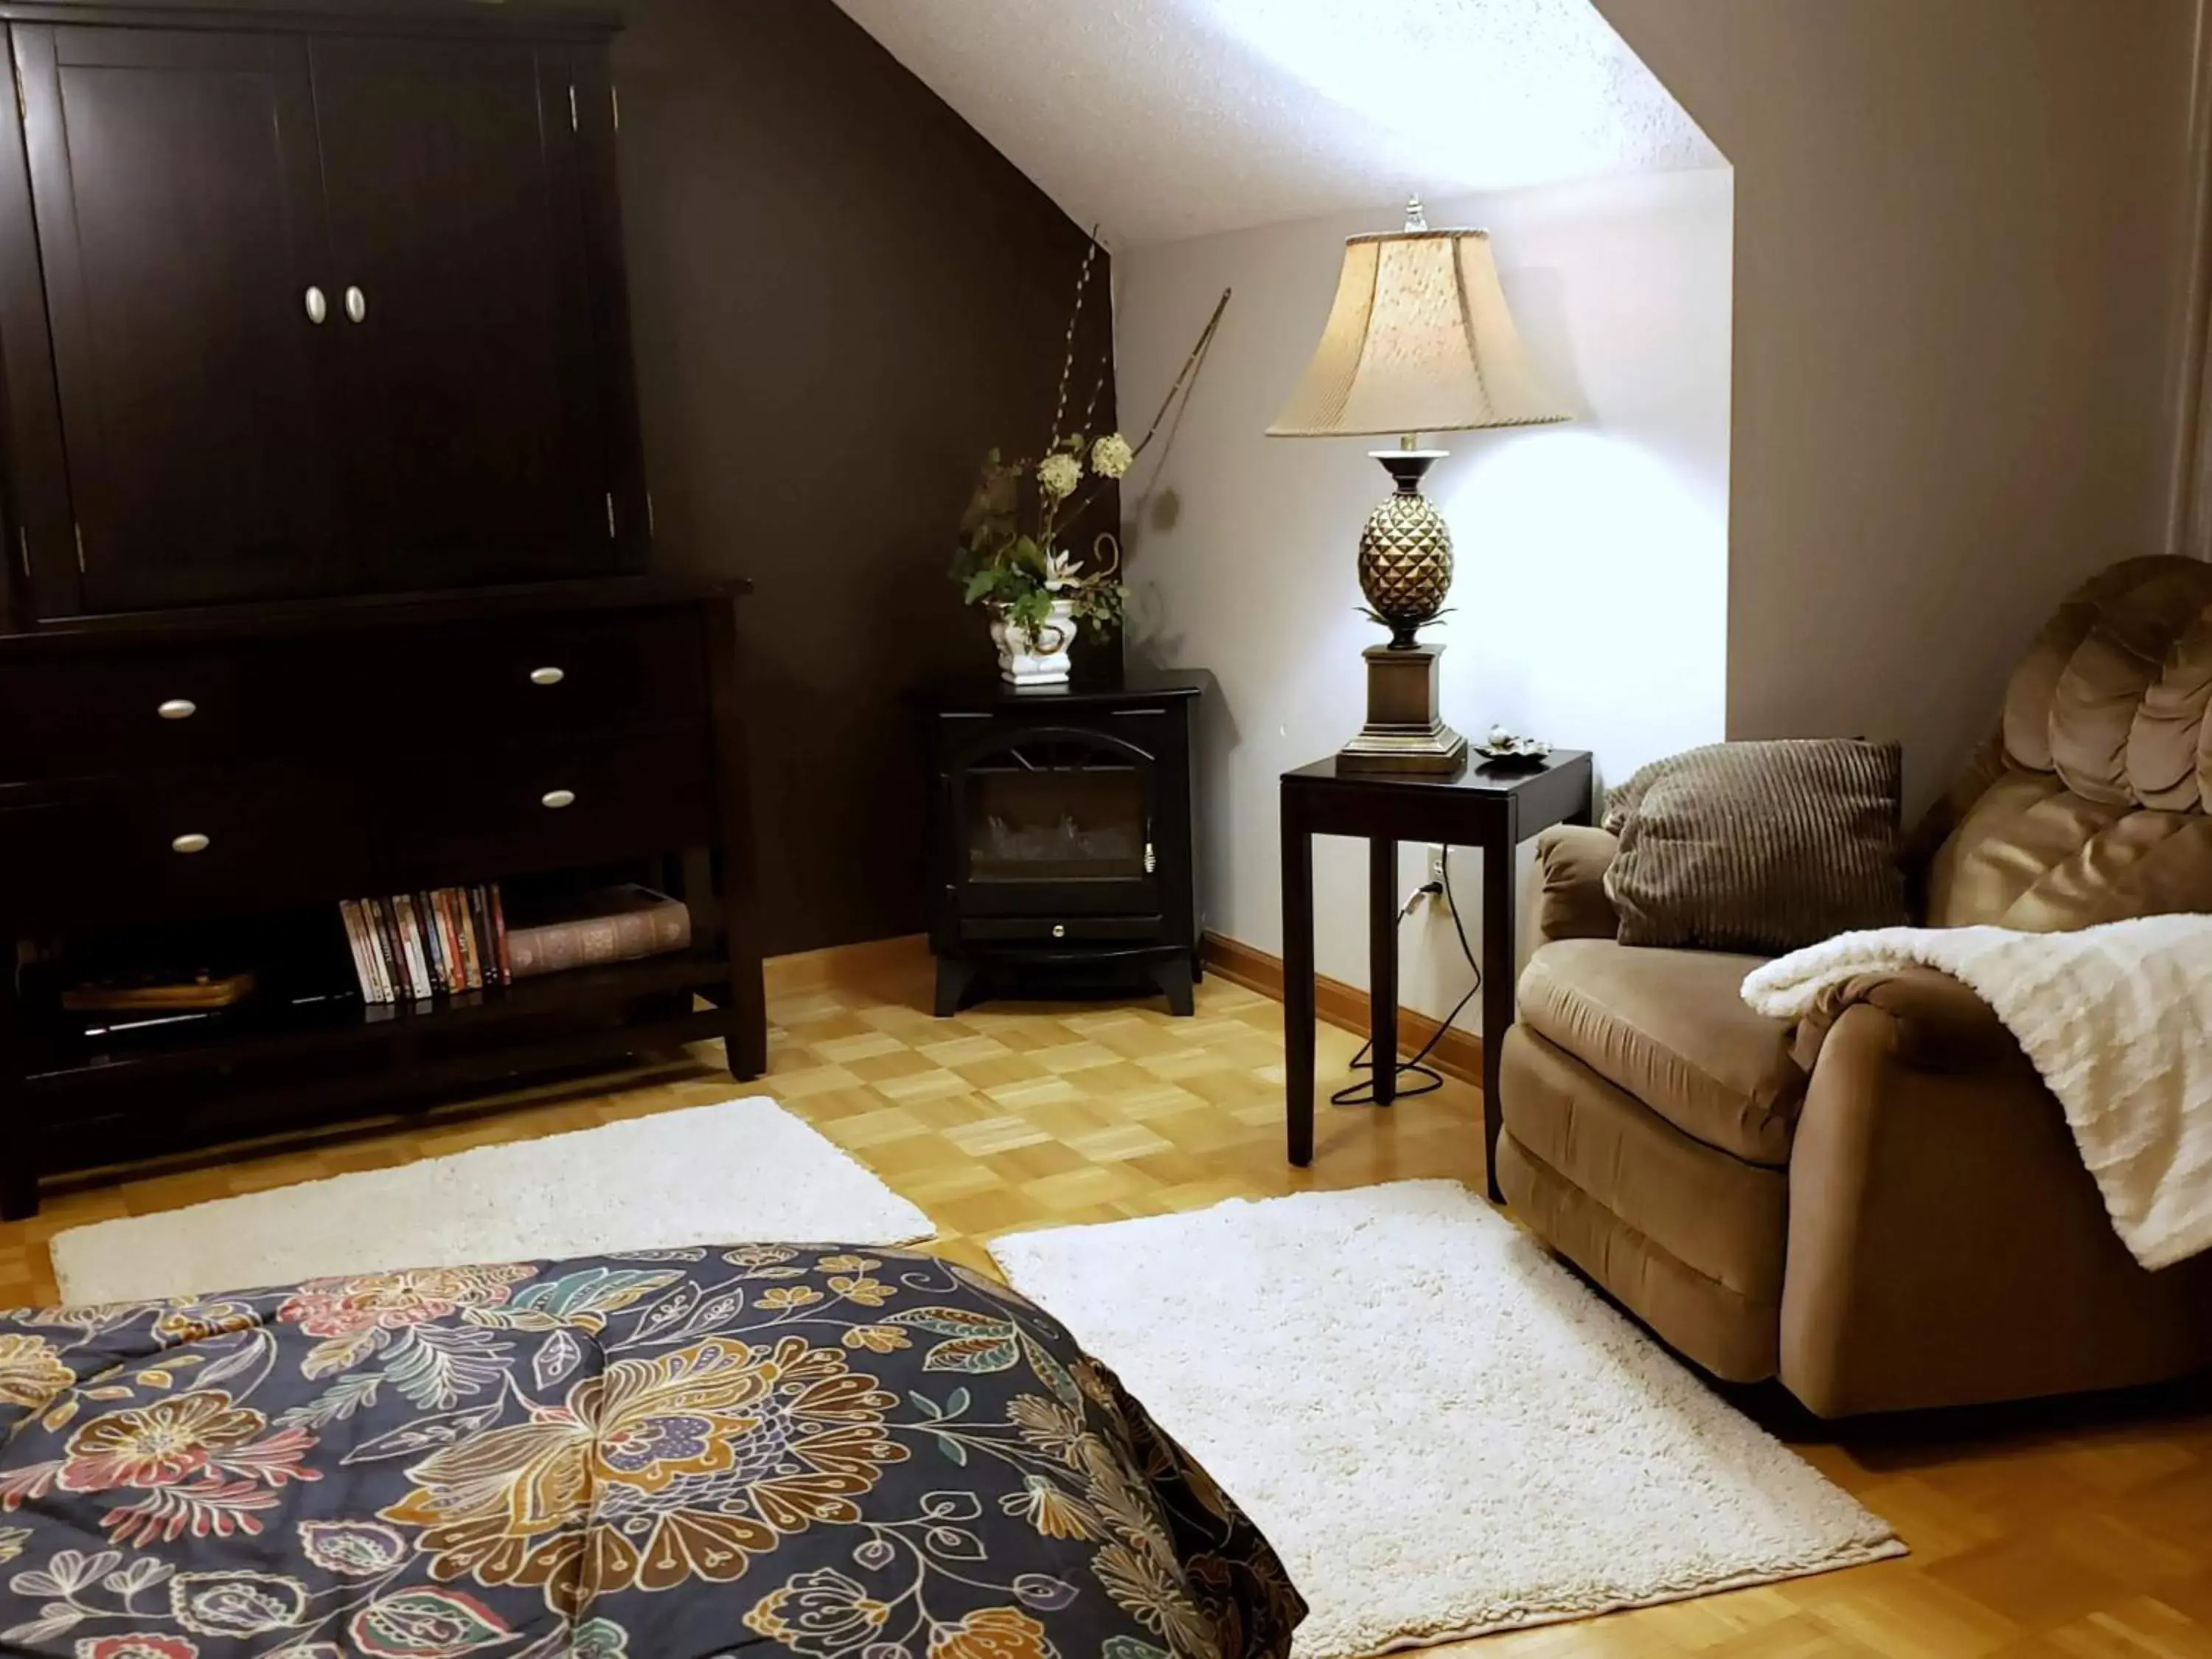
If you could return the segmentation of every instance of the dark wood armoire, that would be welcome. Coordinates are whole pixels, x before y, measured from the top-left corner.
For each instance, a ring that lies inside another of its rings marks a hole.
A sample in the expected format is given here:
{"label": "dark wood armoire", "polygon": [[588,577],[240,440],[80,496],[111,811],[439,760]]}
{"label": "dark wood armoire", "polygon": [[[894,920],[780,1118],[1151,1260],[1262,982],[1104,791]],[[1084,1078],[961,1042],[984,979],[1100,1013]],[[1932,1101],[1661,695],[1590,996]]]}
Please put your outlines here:
{"label": "dark wood armoire", "polygon": [[[0,0],[16,100],[0,125],[0,502],[9,567],[0,636],[0,934],[14,943],[14,972],[0,978],[0,1209],[28,1213],[40,1174],[710,1036],[725,1038],[733,1074],[763,1070],[765,1028],[751,891],[734,586],[658,576],[634,389],[615,165],[620,111],[607,52],[620,20],[607,10],[520,0],[258,0],[118,5]],[[685,952],[386,1006],[357,994],[338,902],[428,886],[646,879],[685,898],[694,940]],[[64,1011],[71,974],[131,954],[249,961],[255,993],[217,1018],[100,1023]]]}

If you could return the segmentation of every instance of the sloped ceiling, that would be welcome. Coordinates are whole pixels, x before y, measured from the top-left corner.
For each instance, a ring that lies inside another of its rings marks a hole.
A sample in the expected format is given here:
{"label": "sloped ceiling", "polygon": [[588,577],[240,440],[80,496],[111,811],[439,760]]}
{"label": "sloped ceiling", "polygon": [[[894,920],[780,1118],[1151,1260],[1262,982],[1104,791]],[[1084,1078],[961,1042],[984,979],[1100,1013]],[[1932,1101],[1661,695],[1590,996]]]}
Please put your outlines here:
{"label": "sloped ceiling", "polygon": [[837,3],[1082,224],[1097,223],[1110,246],[1164,241],[1373,206],[1384,229],[1407,192],[1437,198],[1625,173],[1714,166],[1724,159],[1587,0],[837,0]]}

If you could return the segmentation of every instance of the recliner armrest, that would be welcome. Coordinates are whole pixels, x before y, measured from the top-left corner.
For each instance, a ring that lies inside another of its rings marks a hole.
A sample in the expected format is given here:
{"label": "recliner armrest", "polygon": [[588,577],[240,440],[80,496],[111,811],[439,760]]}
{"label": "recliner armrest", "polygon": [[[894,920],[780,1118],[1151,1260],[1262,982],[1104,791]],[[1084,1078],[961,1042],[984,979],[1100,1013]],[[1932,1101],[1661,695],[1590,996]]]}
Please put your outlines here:
{"label": "recliner armrest", "polygon": [[1915,966],[1856,976],[1823,990],[1813,1011],[1800,1020],[1793,1034],[1793,1056],[1806,1073],[1813,1073],[1831,1030],[1847,1009],[1865,1003],[1888,1014],[1895,1024],[1895,1059],[1915,1070],[1936,1073],[1971,1071],[2026,1060],[2016,1040],[1982,999],[1955,978],[1929,968]]}
{"label": "recliner armrest", "polygon": [[2000,1024],[1955,980],[1917,969],[1840,988],[1791,1144],[1779,1368],[1783,1382],[1819,1416],[1910,1410],[2122,1387],[2180,1374],[2212,1362],[2212,1256],[2147,1273],[2123,1245],[2058,1104]]}
{"label": "recliner armrest", "polygon": [[1536,921],[1540,943],[1583,938],[1613,939],[1619,935],[1619,918],[1603,885],[1605,873],[1620,848],[1618,838],[1600,829],[1561,825],[1545,830],[1536,840],[1540,883]]}

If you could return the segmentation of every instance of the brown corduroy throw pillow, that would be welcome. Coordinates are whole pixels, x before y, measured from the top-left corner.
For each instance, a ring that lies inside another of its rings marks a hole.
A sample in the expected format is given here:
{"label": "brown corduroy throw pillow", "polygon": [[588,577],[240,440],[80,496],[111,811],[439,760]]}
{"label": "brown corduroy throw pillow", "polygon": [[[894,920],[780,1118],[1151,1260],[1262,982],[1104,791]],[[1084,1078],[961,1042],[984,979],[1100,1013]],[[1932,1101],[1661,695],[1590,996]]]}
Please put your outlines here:
{"label": "brown corduroy throw pillow", "polygon": [[1778,954],[1856,929],[1905,924],[1908,915],[1899,858],[1902,753],[1899,745],[1843,738],[1723,743],[1694,750],[1644,768],[1609,796],[1604,826],[1620,838],[1620,850],[1604,878],[1625,945],[1681,946]]}

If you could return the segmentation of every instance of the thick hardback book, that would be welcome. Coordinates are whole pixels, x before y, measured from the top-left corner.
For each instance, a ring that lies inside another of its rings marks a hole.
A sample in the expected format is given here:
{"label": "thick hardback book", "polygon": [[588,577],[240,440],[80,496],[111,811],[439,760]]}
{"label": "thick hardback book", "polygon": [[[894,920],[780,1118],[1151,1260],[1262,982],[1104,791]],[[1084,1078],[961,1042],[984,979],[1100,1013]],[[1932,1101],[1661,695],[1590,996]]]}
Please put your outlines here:
{"label": "thick hardback book", "polygon": [[507,927],[506,941],[514,978],[520,979],[576,968],[641,958],[683,951],[690,945],[691,927],[689,910],[681,901],[635,884],[581,896],[567,915],[531,927]]}

